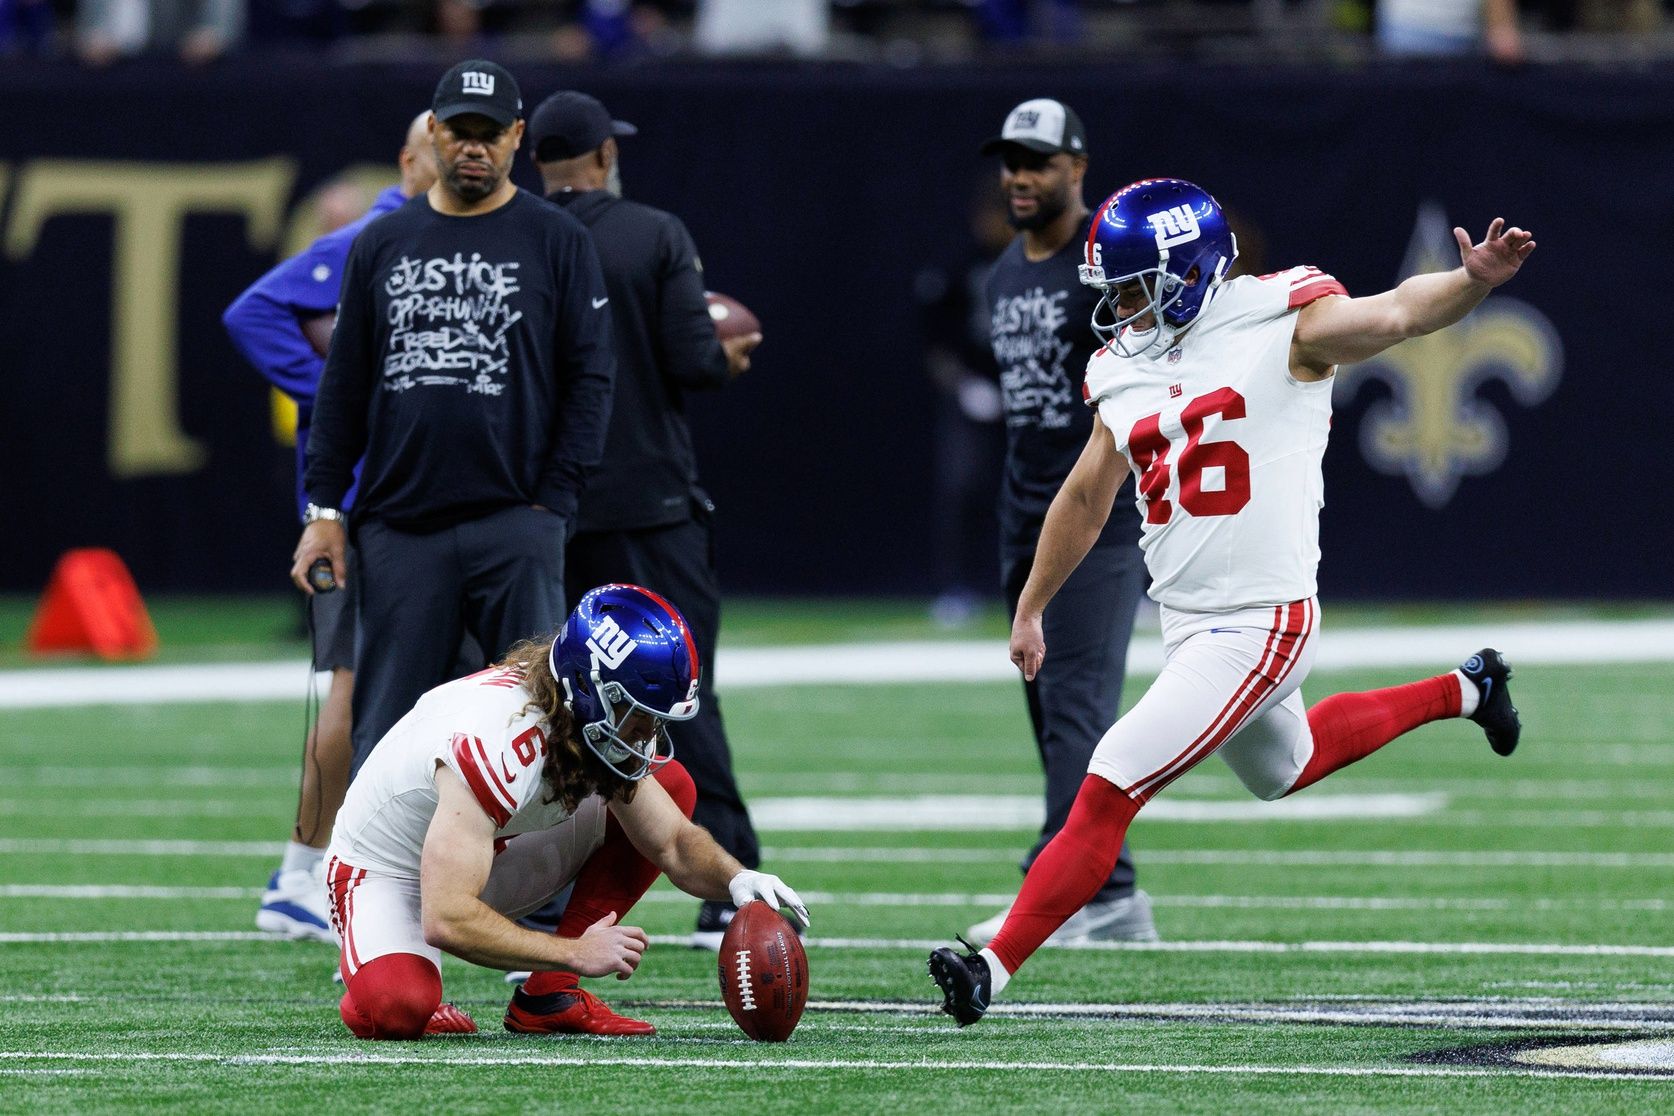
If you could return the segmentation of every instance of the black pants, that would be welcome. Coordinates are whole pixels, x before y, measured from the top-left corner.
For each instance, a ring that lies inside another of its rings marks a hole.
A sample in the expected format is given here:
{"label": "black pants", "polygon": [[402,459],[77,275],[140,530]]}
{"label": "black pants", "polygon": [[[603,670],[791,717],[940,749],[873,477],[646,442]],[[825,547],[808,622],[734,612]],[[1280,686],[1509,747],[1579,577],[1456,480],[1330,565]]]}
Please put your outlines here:
{"label": "black pants", "polygon": [[[434,532],[416,533],[399,530],[374,520],[357,526],[359,589],[355,662],[356,680],[352,706],[352,780],[377,742],[430,688],[497,660],[518,640],[551,634],[566,616],[563,579],[566,520],[553,512],[517,505]],[[468,634],[480,649],[479,662],[459,664],[461,641]]]}
{"label": "black pants", "polygon": [[697,644],[700,666],[699,712],[692,720],[669,725],[677,756],[691,774],[699,792],[693,820],[708,829],[718,843],[748,868],[756,868],[761,863],[758,839],[734,777],[729,746],[714,685],[713,665],[720,620],[720,602],[708,501],[695,498],[692,518],[680,524],[632,530],[579,533],[570,541],[566,557],[566,580],[572,601],[598,585],[614,582],[637,584],[666,597],[684,615]]}
{"label": "black pants", "polygon": [[[1024,682],[1030,718],[1046,778],[1046,817],[1039,839],[1020,864],[1025,873],[1048,841],[1062,829],[1098,742],[1119,714],[1128,645],[1145,578],[1142,552],[1134,545],[1094,546],[1046,608],[1043,624],[1047,656],[1034,682]],[[1113,872],[1095,899],[1109,900],[1133,893],[1136,867],[1125,842]],[[1018,601],[1032,567],[1033,554],[1006,559],[1004,583],[1010,615],[1015,616]]]}

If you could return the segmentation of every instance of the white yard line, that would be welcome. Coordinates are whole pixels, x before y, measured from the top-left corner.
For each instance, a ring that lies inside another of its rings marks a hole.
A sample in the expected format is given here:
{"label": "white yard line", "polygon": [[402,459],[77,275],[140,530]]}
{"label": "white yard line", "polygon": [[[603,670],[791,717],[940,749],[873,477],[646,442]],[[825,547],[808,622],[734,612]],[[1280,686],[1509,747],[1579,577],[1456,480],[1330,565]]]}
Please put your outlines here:
{"label": "white yard line", "polygon": [[[1674,852],[1603,852],[1360,850],[1265,850],[1240,848],[1165,850],[1146,848],[1141,855],[1147,863],[1234,866],[1403,868],[1412,867],[1547,867],[1639,870],[1674,868]],[[207,841],[168,839],[0,838],[0,855],[27,856],[61,855],[100,856],[269,858],[283,854],[284,843],[269,841]],[[990,849],[869,846],[820,847],[770,846],[762,849],[765,861],[791,863],[1009,864],[1017,862],[1022,849],[998,848]]]}
{"label": "white yard line", "polygon": [[[1039,793],[1028,795],[971,795],[937,794],[877,796],[793,797],[752,797],[749,808],[757,829],[765,832],[946,831],[1039,830],[1045,812]],[[1321,794],[1269,803],[1249,798],[1217,799],[1168,798],[1152,803],[1145,816],[1153,822],[1246,823],[1382,818],[1409,819],[1434,815],[1447,806],[1446,794]],[[165,799],[81,799],[53,804],[50,812],[58,816],[121,817],[246,817],[252,810],[249,798],[191,798]],[[0,816],[37,816],[44,807],[38,797],[0,799]]]}
{"label": "white yard line", "polygon": [[[1043,799],[1037,795],[960,795],[759,797],[750,799],[749,811],[758,829],[769,832],[1038,830],[1044,818]],[[1232,799],[1161,798],[1149,804],[1144,815],[1148,821],[1231,823],[1425,817],[1444,809],[1448,800],[1444,793],[1416,794],[1319,794],[1269,803],[1250,798]]]}
{"label": "white yard line", "polygon": [[[1442,670],[1488,642],[1500,647],[1518,665],[1674,661],[1674,619],[1612,621],[1502,622],[1441,626],[1323,630],[1316,668],[1402,667]],[[877,684],[1016,681],[1003,641],[895,642],[722,649],[717,656],[716,678],[724,691],[801,684]],[[307,664],[299,659],[272,663],[73,667],[0,672],[0,708],[37,708],[87,705],[300,700],[308,680]],[[1162,664],[1161,643],[1154,634],[1135,638],[1127,660],[1130,672],[1154,673]]]}
{"label": "white yard line", "polygon": [[141,856],[146,857],[171,856],[253,857],[266,858],[283,855],[286,843],[275,841],[213,841],[162,839],[21,838],[0,838],[0,855],[38,856],[43,855],[76,855]]}
{"label": "white yard line", "polygon": [[[1660,912],[1674,910],[1674,900],[1662,898],[1515,898],[1208,895],[1154,895],[1149,896],[1156,907],[1191,909],[1393,911],[1541,911]],[[0,899],[109,900],[216,900],[245,901],[261,898],[263,888],[230,886],[155,886],[108,884],[0,884]],[[803,888],[799,893],[808,904],[893,908],[954,908],[1003,906],[1015,899],[1014,893],[940,893],[834,892]],[[658,888],[644,895],[640,903],[687,904],[693,899],[671,888]]]}
{"label": "white yard line", "polygon": [[[1233,866],[1306,867],[1558,867],[1614,869],[1674,868],[1674,852],[1565,852],[1477,850],[1268,850],[1237,848],[1164,850],[1147,847],[1138,855],[1146,863]],[[765,861],[791,863],[1014,863],[1020,858],[1022,849],[989,849],[869,846],[767,846],[761,851]],[[0,840],[0,852],[6,852],[6,843]]]}
{"label": "white yard line", "polygon": [[[333,1052],[314,1054],[233,1054],[130,1051],[115,1053],[83,1053],[0,1050],[0,1060],[15,1062],[155,1063],[160,1062],[214,1064],[229,1068],[276,1065],[350,1067],[403,1066],[423,1067],[586,1066],[692,1069],[741,1069],[775,1071],[836,1071],[867,1070],[933,1072],[1009,1071],[1013,1072],[1246,1076],[1311,1076],[1369,1078],[1562,1078],[1599,1079],[1598,1073],[1543,1069],[1474,1068],[1435,1066],[1363,1066],[1036,1061],[952,1059],[892,1060],[855,1058],[825,1059],[783,1058],[765,1054],[758,1058],[587,1056],[551,1047],[537,1054],[466,1054],[464,1048],[434,1055]],[[1667,1074],[1622,1072],[1609,1074],[1607,1080],[1667,1080]]]}
{"label": "white yard line", "polygon": [[[1188,953],[1317,953],[1483,955],[1674,957],[1674,947],[1618,944],[1497,943],[1493,942],[1333,941],[1278,942],[1243,940],[1179,940],[1158,942],[1095,942],[1048,948],[1094,951]],[[119,931],[33,932],[0,932],[0,944],[74,944],[127,942],[196,942],[281,941],[256,931]],[[863,938],[810,936],[805,943],[809,948],[845,950],[930,950],[950,943],[938,938]],[[690,935],[650,935],[653,944],[689,946]]]}

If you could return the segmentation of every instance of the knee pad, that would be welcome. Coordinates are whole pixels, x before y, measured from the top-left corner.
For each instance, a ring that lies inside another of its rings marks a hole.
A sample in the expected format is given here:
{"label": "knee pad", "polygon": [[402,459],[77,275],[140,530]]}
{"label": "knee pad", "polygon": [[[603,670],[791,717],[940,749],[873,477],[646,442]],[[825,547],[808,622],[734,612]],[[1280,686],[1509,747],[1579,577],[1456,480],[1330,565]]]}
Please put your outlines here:
{"label": "knee pad", "polygon": [[340,1006],[340,1013],[345,1023],[357,1037],[372,1039],[417,1039],[441,1002],[442,985],[439,971],[431,961],[416,954],[396,953],[377,958],[360,968],[351,980]]}

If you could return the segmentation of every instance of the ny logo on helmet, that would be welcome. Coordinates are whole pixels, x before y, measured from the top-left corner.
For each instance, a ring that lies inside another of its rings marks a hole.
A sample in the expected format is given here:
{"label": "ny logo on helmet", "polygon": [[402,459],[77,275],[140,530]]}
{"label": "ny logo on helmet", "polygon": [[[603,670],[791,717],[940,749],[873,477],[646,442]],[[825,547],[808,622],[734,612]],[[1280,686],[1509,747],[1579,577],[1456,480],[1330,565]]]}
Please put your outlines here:
{"label": "ny logo on helmet", "polygon": [[[1406,477],[1422,504],[1437,510],[1449,503],[1463,477],[1494,472],[1508,456],[1509,435],[1504,418],[1477,390],[1491,380],[1503,381],[1514,401],[1528,408],[1543,402],[1557,387],[1564,359],[1556,329],[1540,311],[1517,299],[1495,293],[1462,322],[1434,334],[1406,341],[1370,360],[1340,369],[1334,394],[1339,405],[1347,405],[1367,381],[1383,381],[1390,394],[1368,405],[1359,430],[1362,455],[1380,473]],[[1446,214],[1439,206],[1428,202],[1421,207],[1400,277],[1457,268],[1459,257]]]}
{"label": "ny logo on helmet", "polygon": [[1146,220],[1154,231],[1157,247],[1162,249],[1196,240],[1200,234],[1200,227],[1195,213],[1190,205],[1180,205],[1148,216]]}
{"label": "ny logo on helmet", "polygon": [[598,670],[601,666],[613,670],[620,667],[639,645],[609,616],[603,618],[595,628],[585,644],[591,653],[593,670]]}

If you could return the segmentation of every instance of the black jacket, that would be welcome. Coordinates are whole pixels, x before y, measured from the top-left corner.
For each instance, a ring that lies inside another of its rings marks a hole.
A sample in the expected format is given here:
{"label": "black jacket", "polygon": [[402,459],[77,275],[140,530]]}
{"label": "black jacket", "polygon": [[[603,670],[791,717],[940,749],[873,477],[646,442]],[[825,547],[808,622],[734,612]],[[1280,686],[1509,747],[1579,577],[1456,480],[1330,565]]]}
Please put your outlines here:
{"label": "black jacket", "polygon": [[670,213],[599,191],[553,193],[549,198],[590,228],[600,258],[614,321],[617,370],[615,395],[601,465],[590,473],[581,501],[578,532],[623,530],[674,524],[689,519],[697,471],[690,431],[685,416],[684,391],[721,388],[728,379],[727,362],[705,302],[702,270],[692,238],[680,220]]}
{"label": "black jacket", "polygon": [[572,516],[588,469],[600,460],[615,370],[608,298],[590,235],[576,220],[521,190],[509,203],[484,215],[461,217],[436,213],[423,194],[366,226],[354,242],[346,265],[337,321],[316,404],[307,456],[306,487],[313,503],[340,508],[357,459],[366,454],[354,516],[410,530],[430,530],[520,504],[541,504],[561,515]]}

